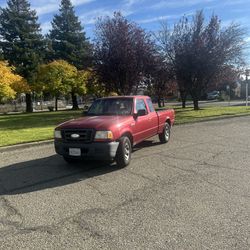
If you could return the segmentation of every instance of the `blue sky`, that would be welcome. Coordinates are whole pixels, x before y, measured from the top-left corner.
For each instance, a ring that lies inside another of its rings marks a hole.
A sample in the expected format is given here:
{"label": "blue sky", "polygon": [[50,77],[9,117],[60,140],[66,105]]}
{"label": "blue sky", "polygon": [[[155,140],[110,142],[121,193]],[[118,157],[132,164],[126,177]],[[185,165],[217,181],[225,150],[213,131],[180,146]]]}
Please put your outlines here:
{"label": "blue sky", "polygon": [[[203,9],[207,17],[211,16],[213,12],[220,17],[223,25],[226,25],[233,21],[240,23],[245,27],[248,33],[246,40],[250,42],[250,0],[160,0],[156,1],[148,0],[71,0],[75,7],[76,12],[80,19],[84,27],[88,37],[93,38],[93,32],[97,18],[103,16],[112,15],[114,11],[121,11],[128,19],[136,22],[148,31],[157,31],[160,27],[160,20],[166,20],[170,25],[177,21],[181,16],[194,14],[196,10]],[[58,11],[60,0],[29,0],[33,9],[36,9],[42,29],[44,34],[48,32],[50,28],[50,23],[53,17]],[[6,0],[0,0],[0,6],[4,7],[6,4]]]}

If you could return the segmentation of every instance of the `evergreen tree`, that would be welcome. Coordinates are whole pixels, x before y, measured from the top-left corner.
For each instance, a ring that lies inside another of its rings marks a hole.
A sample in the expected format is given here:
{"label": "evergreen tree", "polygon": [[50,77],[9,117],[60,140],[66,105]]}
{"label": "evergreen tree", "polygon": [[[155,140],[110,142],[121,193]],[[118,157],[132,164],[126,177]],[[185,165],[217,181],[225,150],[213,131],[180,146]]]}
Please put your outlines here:
{"label": "evergreen tree", "polygon": [[[90,55],[91,47],[86,37],[80,22],[77,17],[75,13],[74,8],[70,0],[62,0],[60,5],[59,14],[54,16],[52,23],[52,29],[48,36],[51,41],[52,49],[53,51],[51,59],[62,59],[73,65],[78,69],[84,69],[89,66],[90,62]],[[78,105],[76,95],[73,91],[72,94],[73,109],[78,109]]]}
{"label": "evergreen tree", "polygon": [[[7,8],[0,8],[0,45],[2,49],[3,55],[5,60],[8,60],[11,65],[15,66],[17,73],[26,79],[29,84],[32,84],[33,78],[38,66],[41,61],[43,50],[43,37],[41,34],[40,26],[37,22],[38,18],[35,11],[30,9],[30,3],[26,0],[7,0]],[[26,112],[33,112],[32,102],[32,98],[31,93],[26,93]]]}

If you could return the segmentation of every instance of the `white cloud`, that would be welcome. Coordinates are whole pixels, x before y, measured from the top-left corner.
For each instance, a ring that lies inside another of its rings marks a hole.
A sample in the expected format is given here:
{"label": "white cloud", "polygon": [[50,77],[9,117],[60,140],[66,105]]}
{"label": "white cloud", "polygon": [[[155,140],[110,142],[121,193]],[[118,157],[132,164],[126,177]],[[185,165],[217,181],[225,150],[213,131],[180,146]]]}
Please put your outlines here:
{"label": "white cloud", "polygon": [[[108,6],[104,8],[99,8],[81,13],[78,19],[82,22],[83,26],[90,25],[94,24],[98,19],[98,18],[108,16],[112,16],[114,12],[119,11],[125,16],[127,16],[133,13],[134,13],[133,8],[134,4],[144,1],[145,0],[126,0],[119,6],[112,7]],[[41,4],[45,2],[43,0],[37,0],[36,4],[37,4],[41,7],[36,7],[36,9],[39,15],[50,13],[58,10],[58,1],[51,0],[47,0],[48,3],[44,6]],[[45,22],[41,24],[42,31],[44,34],[48,32],[51,28],[51,23],[49,22]],[[78,5],[89,3],[96,0],[72,0],[73,5],[76,6],[80,6]]]}
{"label": "white cloud", "polygon": [[250,43],[250,37],[246,37],[245,40],[245,42]]}
{"label": "white cloud", "polygon": [[249,18],[245,17],[242,17],[234,19],[223,20],[221,23],[221,25],[225,27],[226,26],[228,26],[233,23],[239,24],[243,26],[243,27],[247,26],[249,22]]}
{"label": "white cloud", "polygon": [[58,4],[54,3],[50,3],[44,6],[32,6],[36,11],[38,15],[41,15],[51,13],[57,11],[59,7]]}
{"label": "white cloud", "polygon": [[124,6],[127,6],[128,8],[134,6],[134,5],[143,3],[145,0],[125,0],[124,2]]}
{"label": "white cloud", "polygon": [[109,16],[113,14],[114,10],[109,10],[104,8],[100,8],[95,10],[94,10],[81,14],[80,19],[83,24],[83,25],[94,24],[97,20],[100,17],[105,16]]}
{"label": "white cloud", "polygon": [[140,3],[141,3],[146,0],[124,0],[120,6],[100,8],[85,12],[80,15],[80,19],[84,26],[85,25],[90,25],[95,23],[100,17],[111,16],[116,12],[120,11],[121,12],[123,16],[128,16],[134,13],[134,5]]}
{"label": "white cloud", "polygon": [[157,17],[147,18],[149,19],[136,20],[137,23],[143,24],[148,23],[159,22],[167,20],[173,20],[178,19],[184,16],[186,16],[187,17],[192,15],[196,12],[192,11],[190,11],[185,13],[173,15],[166,15]]}
{"label": "white cloud", "polygon": [[[60,3],[60,1],[56,0],[34,0],[32,1],[31,2],[31,6],[36,10],[38,15],[42,15],[55,12],[58,11]],[[72,0],[72,3],[75,7],[80,5],[87,4],[96,0]]]}
{"label": "white cloud", "polygon": [[247,3],[247,0],[227,0],[225,4],[228,5],[234,5],[243,4]]}
{"label": "white cloud", "polygon": [[177,0],[179,1],[174,0],[166,1],[162,0],[164,1],[159,1],[155,4],[153,4],[150,8],[154,9],[171,8],[176,8],[192,6],[200,4],[211,3],[216,1],[214,0]]}
{"label": "white cloud", "polygon": [[51,22],[45,22],[41,24],[42,33],[45,34],[47,34],[51,28],[52,26],[51,27]]}
{"label": "white cloud", "polygon": [[112,16],[114,13],[115,12],[119,11],[123,14],[121,15],[127,16],[133,13],[133,11],[124,9],[116,9],[104,8],[101,8],[94,10],[81,14],[80,19],[83,25],[88,25],[93,24],[99,19],[97,18],[108,16]]}
{"label": "white cloud", "polygon": [[138,20],[136,22],[141,24],[150,23],[163,21],[169,19],[175,19],[180,18],[180,15],[164,15],[166,16],[162,16],[150,18],[146,19]]}

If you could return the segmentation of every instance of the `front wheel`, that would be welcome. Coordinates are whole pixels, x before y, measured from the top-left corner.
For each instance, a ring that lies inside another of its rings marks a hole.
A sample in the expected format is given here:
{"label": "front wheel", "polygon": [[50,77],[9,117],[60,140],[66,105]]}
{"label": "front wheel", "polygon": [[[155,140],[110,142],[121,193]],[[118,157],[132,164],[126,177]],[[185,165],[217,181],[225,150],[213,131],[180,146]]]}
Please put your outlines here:
{"label": "front wheel", "polygon": [[159,139],[161,143],[167,143],[169,141],[170,137],[170,125],[167,123],[166,122],[162,133],[159,134]]}
{"label": "front wheel", "polygon": [[131,158],[132,148],[130,139],[126,136],[125,136],[120,139],[120,141],[119,146],[117,150],[116,157],[116,162],[118,167],[124,167],[128,165],[129,165]]}

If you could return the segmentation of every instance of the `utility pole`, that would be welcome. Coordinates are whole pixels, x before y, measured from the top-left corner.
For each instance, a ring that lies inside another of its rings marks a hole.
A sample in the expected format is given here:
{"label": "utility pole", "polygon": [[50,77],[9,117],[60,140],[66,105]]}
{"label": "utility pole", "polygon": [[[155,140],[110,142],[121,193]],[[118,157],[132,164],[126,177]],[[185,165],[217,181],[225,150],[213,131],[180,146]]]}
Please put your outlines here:
{"label": "utility pole", "polygon": [[228,97],[228,106],[230,106],[231,98],[231,92],[230,85],[227,85]]}
{"label": "utility pole", "polygon": [[246,70],[246,107],[248,107],[248,82],[249,70]]}

